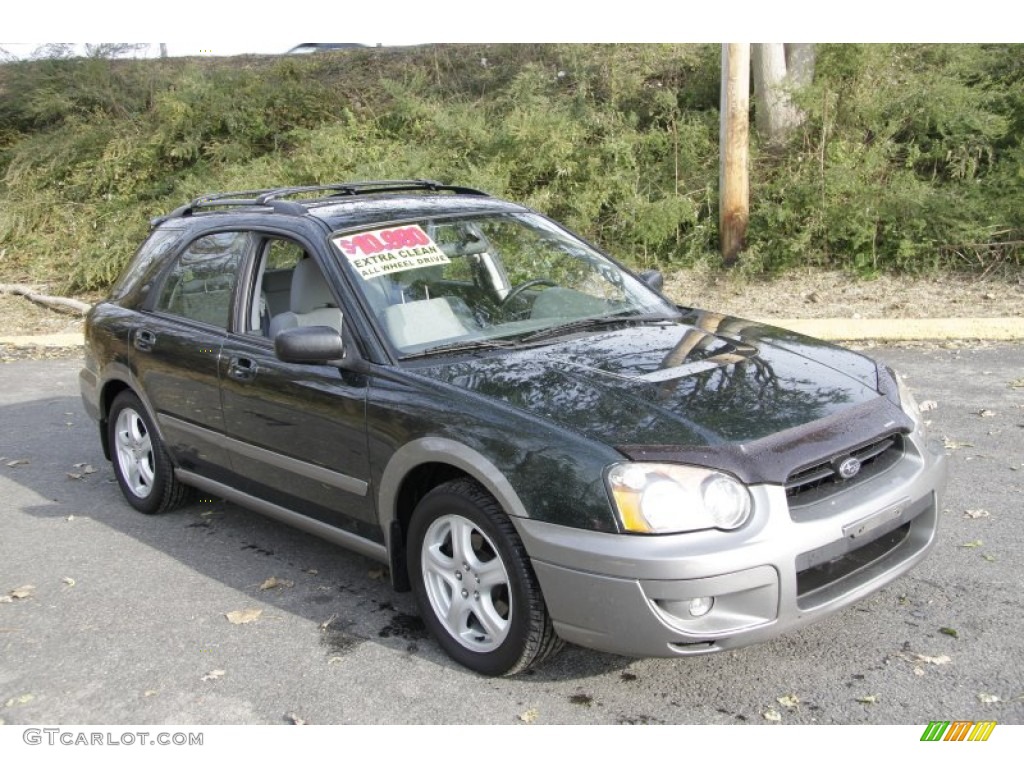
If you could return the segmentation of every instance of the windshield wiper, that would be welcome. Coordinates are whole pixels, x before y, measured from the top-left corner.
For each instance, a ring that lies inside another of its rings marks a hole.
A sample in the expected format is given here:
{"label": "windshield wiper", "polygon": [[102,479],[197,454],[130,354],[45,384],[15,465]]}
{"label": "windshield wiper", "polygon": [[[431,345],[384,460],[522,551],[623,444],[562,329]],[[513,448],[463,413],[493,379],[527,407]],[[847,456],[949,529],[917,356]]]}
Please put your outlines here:
{"label": "windshield wiper", "polygon": [[614,315],[584,318],[548,327],[523,336],[518,339],[518,343],[527,343],[541,339],[560,336],[580,330],[624,323],[628,324],[665,321],[673,321],[673,318],[660,314],[632,315]]}
{"label": "windshield wiper", "polygon": [[429,356],[437,354],[483,349],[501,349],[519,346],[519,342],[511,340],[474,339],[457,341],[431,347],[421,351],[404,355],[400,358],[405,360]]}

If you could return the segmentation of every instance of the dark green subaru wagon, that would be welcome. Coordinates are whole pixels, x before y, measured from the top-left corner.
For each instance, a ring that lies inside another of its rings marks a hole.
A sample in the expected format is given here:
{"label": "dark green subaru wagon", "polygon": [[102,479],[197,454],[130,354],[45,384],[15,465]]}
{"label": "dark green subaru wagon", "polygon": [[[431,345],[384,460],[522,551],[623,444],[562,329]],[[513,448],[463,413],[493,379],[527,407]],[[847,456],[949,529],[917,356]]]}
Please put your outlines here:
{"label": "dark green subaru wagon", "polygon": [[554,653],[564,641],[620,654],[679,657],[737,648],[806,625],[870,594],[918,564],[933,544],[946,469],[943,453],[927,440],[913,397],[891,370],[855,353],[780,329],[673,304],[661,294],[658,272],[636,274],[556,223],[528,208],[464,188],[413,179],[205,195],[159,219],[109,297],[89,314],[80,390],[125,497],[141,513],[160,513],[186,501],[194,489],[219,496],[386,563],[395,589],[412,590],[426,625],[451,658],[485,675],[513,674]]}

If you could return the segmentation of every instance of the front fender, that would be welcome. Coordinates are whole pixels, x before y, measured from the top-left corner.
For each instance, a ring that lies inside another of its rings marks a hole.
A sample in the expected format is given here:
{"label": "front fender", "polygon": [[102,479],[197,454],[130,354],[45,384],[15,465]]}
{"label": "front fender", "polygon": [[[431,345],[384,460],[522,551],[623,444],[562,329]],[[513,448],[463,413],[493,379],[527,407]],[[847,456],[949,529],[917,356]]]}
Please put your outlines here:
{"label": "front fender", "polygon": [[421,465],[431,463],[442,463],[456,467],[483,485],[495,498],[507,513],[513,516],[526,518],[530,516],[519,496],[507,479],[490,460],[474,449],[448,438],[438,437],[422,437],[405,444],[392,455],[383,471],[378,494],[378,517],[381,528],[389,538],[392,523],[397,517],[397,503],[399,490],[403,481],[413,469]]}

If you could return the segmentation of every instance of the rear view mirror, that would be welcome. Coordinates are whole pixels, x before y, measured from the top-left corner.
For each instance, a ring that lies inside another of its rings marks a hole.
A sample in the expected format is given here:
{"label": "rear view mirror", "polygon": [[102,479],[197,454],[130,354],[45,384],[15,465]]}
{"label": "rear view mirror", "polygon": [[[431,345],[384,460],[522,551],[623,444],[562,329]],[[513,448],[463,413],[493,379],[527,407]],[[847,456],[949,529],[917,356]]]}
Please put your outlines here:
{"label": "rear view mirror", "polygon": [[646,285],[656,291],[661,292],[664,285],[664,279],[663,275],[659,270],[653,269],[640,271],[639,275]]}
{"label": "rear view mirror", "polygon": [[276,356],[283,361],[304,364],[324,364],[334,361],[340,361],[344,356],[344,348],[341,332],[329,326],[306,326],[286,329],[278,333],[274,340]]}

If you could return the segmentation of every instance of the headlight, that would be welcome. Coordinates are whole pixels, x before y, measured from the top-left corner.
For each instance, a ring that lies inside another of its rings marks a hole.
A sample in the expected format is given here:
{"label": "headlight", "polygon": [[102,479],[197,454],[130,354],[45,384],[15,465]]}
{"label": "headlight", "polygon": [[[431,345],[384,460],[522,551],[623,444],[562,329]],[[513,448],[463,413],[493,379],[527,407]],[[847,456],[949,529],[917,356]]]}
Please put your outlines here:
{"label": "headlight", "polygon": [[749,519],[751,508],[751,498],[745,486],[731,476],[714,470],[690,466],[647,463],[625,463],[609,467],[607,481],[619,517],[625,530],[638,533],[672,533],[716,528],[726,530],[738,528]]}

